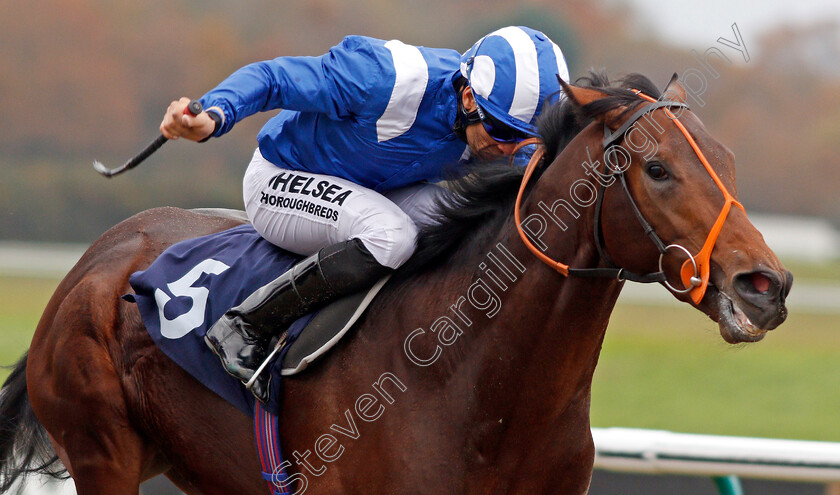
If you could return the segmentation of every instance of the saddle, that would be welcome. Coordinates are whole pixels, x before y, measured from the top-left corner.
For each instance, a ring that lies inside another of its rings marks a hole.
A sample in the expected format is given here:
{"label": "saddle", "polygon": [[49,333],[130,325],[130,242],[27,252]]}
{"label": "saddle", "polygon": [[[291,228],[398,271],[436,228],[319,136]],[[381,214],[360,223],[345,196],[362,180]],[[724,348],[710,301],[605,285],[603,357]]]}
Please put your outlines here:
{"label": "saddle", "polygon": [[294,375],[303,371],[312,363],[324,355],[340,340],[362,315],[376,295],[389,279],[390,275],[383,278],[368,290],[347,296],[331,303],[316,313],[309,322],[300,332],[295,340],[289,345],[282,358],[281,375],[286,376]]}

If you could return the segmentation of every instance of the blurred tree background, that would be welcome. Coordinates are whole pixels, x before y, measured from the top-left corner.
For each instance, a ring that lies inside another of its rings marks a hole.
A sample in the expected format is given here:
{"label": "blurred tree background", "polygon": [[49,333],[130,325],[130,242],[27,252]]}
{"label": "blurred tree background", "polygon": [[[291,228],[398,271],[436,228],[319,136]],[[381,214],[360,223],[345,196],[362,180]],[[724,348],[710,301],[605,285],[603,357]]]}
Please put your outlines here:
{"label": "blurred tree background", "polygon": [[[449,47],[462,51],[488,31],[507,24],[525,24],[545,31],[565,52],[574,79],[591,68],[606,69],[613,77],[641,71],[663,87],[672,73],[699,67],[689,48],[652,37],[639,27],[626,7],[598,0],[560,2],[479,0],[364,0],[354,1],[324,0],[227,2],[219,0],[147,0],[143,2],[114,2],[110,0],[0,0],[0,155],[0,239],[90,242],[108,227],[141,210],[159,205],[241,208],[241,176],[255,146],[256,132],[271,115],[252,116],[223,138],[200,145],[188,142],[170,143],[135,171],[108,181],[94,173],[90,163],[97,158],[110,167],[118,166],[154,138],[167,103],[181,96],[199,97],[232,71],[249,62],[286,55],[320,55],[348,34],[362,34],[420,45]],[[740,27],[751,58],[748,63],[730,49],[733,65],[716,65],[722,76],[709,82],[705,107],[694,108],[711,132],[737,154],[739,196],[748,209],[768,212],[816,215],[840,222],[840,158],[836,150],[840,132],[840,25],[829,21],[759,33]],[[733,40],[732,31],[710,32],[708,42],[692,48],[701,54],[722,36]]]}

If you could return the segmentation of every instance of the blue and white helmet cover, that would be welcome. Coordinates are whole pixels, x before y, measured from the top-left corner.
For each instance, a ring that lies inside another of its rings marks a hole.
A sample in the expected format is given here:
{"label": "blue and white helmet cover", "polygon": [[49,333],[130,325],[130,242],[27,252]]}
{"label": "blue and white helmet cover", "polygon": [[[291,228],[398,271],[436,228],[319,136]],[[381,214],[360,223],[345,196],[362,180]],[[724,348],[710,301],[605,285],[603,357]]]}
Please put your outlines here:
{"label": "blue and white helmet cover", "polygon": [[544,104],[559,101],[563,94],[557,76],[568,82],[570,75],[561,49],[542,32],[524,26],[511,26],[499,29],[487,35],[475,43],[461,58],[461,73],[468,81],[480,109],[513,128],[533,136],[538,135],[535,122]]}

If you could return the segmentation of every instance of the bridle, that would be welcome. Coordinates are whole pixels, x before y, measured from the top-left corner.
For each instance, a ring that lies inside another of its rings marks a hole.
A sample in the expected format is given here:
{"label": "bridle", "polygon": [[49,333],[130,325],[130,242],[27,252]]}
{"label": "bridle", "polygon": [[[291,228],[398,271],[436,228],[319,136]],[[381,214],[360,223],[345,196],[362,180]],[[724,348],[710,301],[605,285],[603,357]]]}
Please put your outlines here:
{"label": "bridle", "polygon": [[[606,251],[601,232],[601,216],[604,195],[607,185],[601,184],[595,207],[595,222],[594,229],[595,244],[601,258],[612,266],[600,268],[572,268],[547,256],[536,247],[526,235],[521,225],[520,206],[527,185],[533,173],[544,157],[545,149],[541,146],[534,154],[525,170],[515,204],[514,215],[518,232],[524,243],[535,256],[564,276],[593,277],[607,277],[644,283],[660,282],[673,292],[680,294],[688,293],[693,301],[698,305],[705,294],[709,281],[712,251],[733,204],[744,210],[743,206],[730,194],[686,128],[669,109],[688,106],[684,103],[670,100],[658,101],[634,89],[637,95],[648,102],[638,110],[613,133],[605,124],[604,131],[603,149],[605,158],[612,148],[622,141],[632,125],[648,113],[661,108],[682,133],[709,174],[723,194],[725,202],[700,251],[695,256],[681,244],[665,244],[642,214],[628,187],[624,170],[611,168],[605,163],[605,167],[612,176],[617,176],[630,202],[633,211],[644,231],[659,251],[659,271],[646,274],[636,274],[616,265]],[[680,277],[685,288],[678,288],[669,283],[663,268],[663,260],[670,250],[683,251],[688,257],[681,267]]]}

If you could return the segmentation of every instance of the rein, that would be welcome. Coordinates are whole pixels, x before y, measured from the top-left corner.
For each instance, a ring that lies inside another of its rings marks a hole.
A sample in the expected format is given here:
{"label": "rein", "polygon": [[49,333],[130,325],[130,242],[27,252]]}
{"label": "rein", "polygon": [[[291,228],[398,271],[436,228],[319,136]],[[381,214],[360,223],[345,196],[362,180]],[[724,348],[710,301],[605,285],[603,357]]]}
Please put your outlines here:
{"label": "rein", "polygon": [[[670,110],[671,107],[687,107],[684,103],[675,101],[658,101],[638,91],[634,90],[639,97],[649,102],[636,112],[613,133],[605,125],[603,146],[604,154],[621,140],[632,125],[646,114],[662,108],[682,133],[709,174],[723,194],[725,202],[700,251],[695,256],[686,248],[677,244],[665,244],[642,214],[629,190],[624,171],[610,169],[611,175],[617,175],[636,215],[646,234],[656,246],[659,253],[659,271],[647,274],[636,274],[615,265],[606,252],[601,235],[600,220],[604,194],[607,186],[601,185],[596,205],[594,230],[595,244],[600,256],[613,267],[599,268],[573,268],[546,255],[535,246],[527,236],[521,226],[520,206],[524,192],[533,173],[544,157],[545,149],[541,145],[531,158],[525,170],[515,204],[514,214],[517,230],[526,247],[539,259],[564,276],[595,277],[607,277],[644,283],[661,282],[670,290],[679,294],[688,293],[695,304],[699,304],[705,294],[709,281],[712,251],[733,204],[744,210],[743,206],[730,194],[700,149],[696,142],[684,126]],[[679,250],[689,256],[680,269],[680,278],[685,288],[681,289],[672,286],[667,280],[663,267],[663,259],[670,250]]]}

